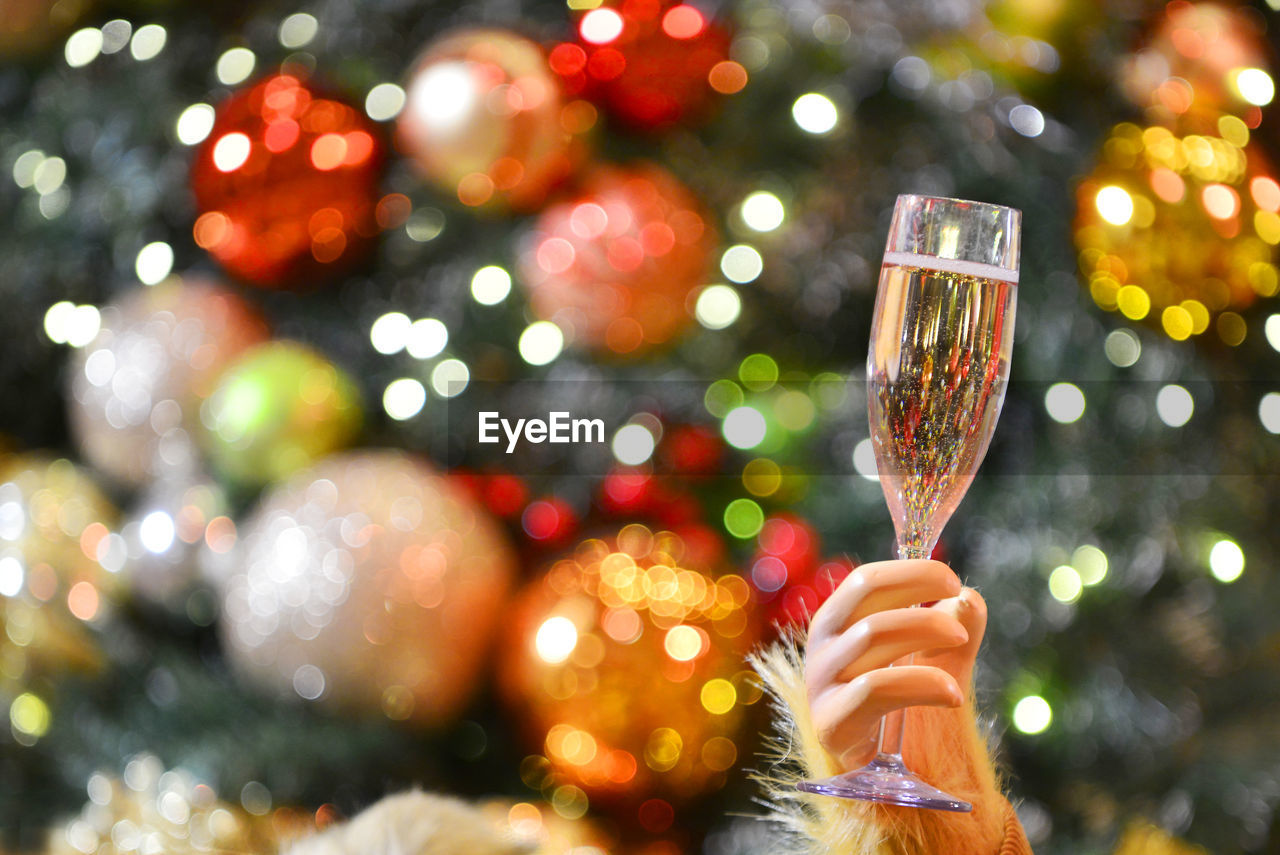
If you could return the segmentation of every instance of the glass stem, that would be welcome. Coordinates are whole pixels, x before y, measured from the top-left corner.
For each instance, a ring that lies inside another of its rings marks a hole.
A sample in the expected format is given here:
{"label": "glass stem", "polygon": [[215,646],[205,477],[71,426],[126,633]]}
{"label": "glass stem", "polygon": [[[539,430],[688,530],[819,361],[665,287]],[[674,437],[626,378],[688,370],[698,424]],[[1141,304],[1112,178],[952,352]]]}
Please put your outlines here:
{"label": "glass stem", "polygon": [[[891,758],[901,764],[902,747],[905,725],[905,709],[897,709],[882,717],[879,738],[879,756]],[[900,544],[897,549],[898,559],[928,559],[932,552],[932,547]],[[910,654],[894,663],[892,667],[912,665],[914,658],[914,654]]]}

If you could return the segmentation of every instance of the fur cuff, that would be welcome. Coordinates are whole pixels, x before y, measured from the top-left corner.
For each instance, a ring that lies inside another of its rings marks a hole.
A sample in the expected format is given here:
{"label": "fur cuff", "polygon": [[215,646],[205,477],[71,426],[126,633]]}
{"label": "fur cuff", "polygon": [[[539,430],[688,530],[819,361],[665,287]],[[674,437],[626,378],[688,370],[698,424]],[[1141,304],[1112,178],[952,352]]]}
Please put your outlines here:
{"label": "fur cuff", "polygon": [[950,710],[914,708],[907,713],[907,765],[931,782],[975,804],[973,813],[961,814],[888,806],[805,793],[795,789],[800,780],[828,777],[843,771],[821,744],[809,714],[803,671],[803,638],[791,638],[753,655],[753,663],[769,691],[775,713],[774,731],[767,743],[769,769],[758,775],[772,819],[789,831],[790,855],[1031,855],[1014,811],[1001,794],[988,750],[977,729],[972,707]]}

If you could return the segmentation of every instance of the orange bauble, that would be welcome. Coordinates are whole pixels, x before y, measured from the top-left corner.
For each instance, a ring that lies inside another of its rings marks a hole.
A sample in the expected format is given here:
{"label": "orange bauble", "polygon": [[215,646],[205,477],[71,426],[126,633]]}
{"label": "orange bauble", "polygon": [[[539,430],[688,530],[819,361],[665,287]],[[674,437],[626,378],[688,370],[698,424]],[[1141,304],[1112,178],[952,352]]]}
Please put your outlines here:
{"label": "orange bauble", "polygon": [[231,96],[219,106],[212,131],[196,153],[191,180],[199,215],[194,227],[194,239],[229,271],[254,284],[270,287],[310,285],[343,269],[359,257],[377,231],[375,211],[383,148],[375,125],[354,107],[320,94],[304,78],[279,73]]}
{"label": "orange bauble", "polygon": [[521,251],[522,282],[529,290],[531,306],[539,317],[557,324],[571,342],[621,355],[637,353],[669,342],[692,322],[690,297],[705,281],[717,235],[699,201],[675,177],[655,165],[627,168],[599,166],[586,177],[579,194],[548,209],[541,215]]}
{"label": "orange bauble", "polygon": [[750,591],[746,582],[734,574],[714,578],[701,568],[688,567],[684,541],[672,532],[654,532],[635,524],[624,527],[615,538],[586,540],[516,598],[499,667],[502,694],[542,751],[545,777],[539,781],[537,765],[523,770],[527,782],[568,799],[578,790],[584,797],[622,809],[649,830],[677,804],[720,787],[737,761],[746,732],[746,707],[759,698],[759,690],[743,659],[758,634],[749,612]]}
{"label": "orange bauble", "polygon": [[406,85],[407,102],[397,121],[397,144],[427,179],[468,206],[525,211],[540,208],[550,190],[573,172],[585,151],[580,136],[595,123],[595,109],[584,102],[565,102],[557,77],[551,71],[540,45],[502,29],[472,29],[458,32],[433,43],[417,61]]}

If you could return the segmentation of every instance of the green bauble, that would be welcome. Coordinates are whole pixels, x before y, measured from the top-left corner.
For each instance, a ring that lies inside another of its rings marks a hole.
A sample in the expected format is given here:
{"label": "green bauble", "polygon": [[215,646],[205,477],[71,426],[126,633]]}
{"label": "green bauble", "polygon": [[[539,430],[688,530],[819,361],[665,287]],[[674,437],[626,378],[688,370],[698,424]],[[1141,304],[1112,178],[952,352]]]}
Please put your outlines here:
{"label": "green bauble", "polygon": [[273,341],[247,351],[228,367],[202,409],[206,451],[217,473],[240,486],[257,487],[283,478],[348,445],[359,432],[362,416],[358,390],[349,377],[321,354],[304,345],[289,341]]}

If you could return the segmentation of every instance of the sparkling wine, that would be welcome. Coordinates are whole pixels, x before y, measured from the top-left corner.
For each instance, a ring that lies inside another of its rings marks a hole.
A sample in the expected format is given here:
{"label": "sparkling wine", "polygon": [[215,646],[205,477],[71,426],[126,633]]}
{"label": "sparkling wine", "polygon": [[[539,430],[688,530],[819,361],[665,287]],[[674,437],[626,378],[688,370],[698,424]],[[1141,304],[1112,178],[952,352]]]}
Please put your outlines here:
{"label": "sparkling wine", "polygon": [[990,265],[896,252],[885,254],[874,315],[868,361],[870,423],[879,474],[901,544],[914,544],[927,554],[967,490],[987,450],[1003,402],[1013,338],[1017,273]]}

